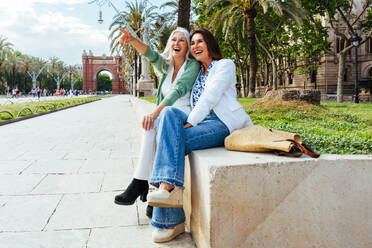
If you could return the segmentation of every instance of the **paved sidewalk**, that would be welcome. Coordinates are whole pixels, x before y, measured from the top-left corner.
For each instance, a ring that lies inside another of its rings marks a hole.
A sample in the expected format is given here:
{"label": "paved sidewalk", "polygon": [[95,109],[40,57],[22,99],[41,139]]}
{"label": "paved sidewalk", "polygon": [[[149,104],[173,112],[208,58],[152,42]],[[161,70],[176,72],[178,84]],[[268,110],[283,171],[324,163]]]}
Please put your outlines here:
{"label": "paved sidewalk", "polygon": [[183,234],[174,241],[159,245],[152,242],[151,235],[152,229],[145,214],[146,203],[138,202],[131,206],[120,206],[113,203],[114,196],[129,184],[137,160],[141,132],[128,96],[120,95],[46,115],[6,125],[0,127],[0,248],[51,248],[58,247],[73,248],[77,247],[102,248],[151,247],[195,247],[190,234]]}

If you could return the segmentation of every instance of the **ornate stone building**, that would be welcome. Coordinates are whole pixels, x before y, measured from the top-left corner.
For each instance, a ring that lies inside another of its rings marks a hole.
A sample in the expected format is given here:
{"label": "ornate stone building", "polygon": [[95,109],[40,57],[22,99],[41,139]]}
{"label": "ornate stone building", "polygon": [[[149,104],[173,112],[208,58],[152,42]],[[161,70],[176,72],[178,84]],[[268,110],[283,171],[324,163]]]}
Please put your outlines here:
{"label": "ornate stone building", "polygon": [[[321,60],[317,70],[308,75],[301,74],[285,75],[279,76],[278,81],[278,89],[319,89],[321,92],[323,100],[335,100],[336,98],[338,71],[338,61],[336,56],[326,54]],[[372,87],[372,38],[369,38],[366,42],[360,45],[357,50],[358,62],[358,73],[359,83],[361,91],[360,96],[360,101],[372,101],[372,93],[370,88]],[[345,64],[344,83],[344,101],[352,101],[353,99],[355,79],[355,69],[354,65],[355,53],[355,48],[353,48],[347,52]],[[331,43],[331,48],[336,53],[344,49],[344,45],[350,44],[350,41],[344,42],[344,40],[335,35],[335,34],[330,27],[328,39]],[[262,95],[265,89],[266,88],[261,85],[257,88]]]}

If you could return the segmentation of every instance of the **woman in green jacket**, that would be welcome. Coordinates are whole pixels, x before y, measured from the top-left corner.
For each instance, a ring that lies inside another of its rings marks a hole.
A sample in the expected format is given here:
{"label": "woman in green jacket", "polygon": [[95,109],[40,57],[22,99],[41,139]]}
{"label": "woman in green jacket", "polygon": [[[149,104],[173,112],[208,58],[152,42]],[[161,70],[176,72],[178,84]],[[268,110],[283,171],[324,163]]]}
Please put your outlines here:
{"label": "woman in green jacket", "polygon": [[[139,40],[135,38],[127,31],[120,29],[123,34],[119,43],[123,46],[128,43],[132,45],[139,53],[147,58],[152,64],[157,72],[161,74],[161,78],[156,99],[157,106],[153,112],[144,116],[142,123],[142,127],[145,131],[142,139],[139,161],[135,171],[133,180],[122,194],[115,196],[115,203],[122,205],[132,205],[139,196],[142,201],[146,201],[146,197],[148,192],[148,180],[151,176],[156,146],[156,119],[164,107],[169,106],[177,107],[183,111],[188,115],[191,111],[190,102],[190,92],[196,79],[200,69],[200,64],[196,60],[189,57],[189,51],[190,43],[189,39],[190,35],[186,29],[178,27],[171,34],[168,40],[164,52],[160,54],[154,51],[148,46]],[[151,216],[152,209],[147,208],[146,215]]]}

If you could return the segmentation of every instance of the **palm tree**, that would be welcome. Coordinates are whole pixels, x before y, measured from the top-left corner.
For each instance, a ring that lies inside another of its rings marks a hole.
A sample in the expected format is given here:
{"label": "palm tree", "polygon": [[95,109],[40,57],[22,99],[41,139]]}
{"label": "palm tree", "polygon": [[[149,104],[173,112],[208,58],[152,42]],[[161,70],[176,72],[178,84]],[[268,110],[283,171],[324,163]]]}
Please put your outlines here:
{"label": "palm tree", "polygon": [[[119,42],[121,36],[120,27],[127,27],[127,29],[133,30],[132,35],[136,36],[140,39],[143,39],[144,29],[145,31],[145,25],[153,25],[155,20],[157,19],[158,15],[155,11],[157,7],[153,6],[147,4],[147,1],[143,0],[137,1],[133,2],[126,2],[126,7],[129,11],[123,11],[115,17],[109,28],[112,31],[109,36],[111,40],[110,46],[112,55],[114,53],[124,54],[128,58],[133,58],[134,66],[135,77],[134,81],[136,86],[140,74],[142,73],[137,69],[142,67],[137,65],[137,63],[139,57],[137,52],[132,48],[128,46],[121,48]],[[150,30],[152,28],[147,28]]]}
{"label": "palm tree", "polygon": [[60,86],[63,80],[67,74],[67,69],[63,61],[60,61],[59,58],[55,57],[51,57],[49,62],[49,66],[48,71],[49,73],[57,84],[57,89],[60,89]]}
{"label": "palm tree", "polygon": [[13,44],[7,41],[7,38],[0,36],[0,84],[4,86],[1,87],[5,88],[6,87],[5,83],[6,81],[5,77],[6,75],[5,68],[5,64],[3,63],[6,63],[9,55],[13,52],[13,47],[12,49]]}
{"label": "palm tree", "polygon": [[21,68],[21,53],[17,51],[16,51],[8,54],[6,62],[4,65],[5,69],[5,72],[8,76],[8,78],[10,82],[10,87],[13,88],[19,85],[17,84],[16,79],[16,75],[19,71]]}
{"label": "palm tree", "polygon": [[69,80],[72,91],[74,89],[74,85],[75,83],[73,79],[72,81],[72,77],[74,77],[78,76],[79,72],[78,71],[78,66],[76,65],[71,65],[67,66],[67,72],[69,76]]}
{"label": "palm tree", "polygon": [[277,14],[282,15],[285,13],[298,21],[300,20],[298,13],[300,9],[300,2],[297,0],[279,1],[281,0],[206,0],[205,4],[207,5],[207,12],[211,14],[213,19],[220,18],[221,20],[225,20],[225,25],[234,23],[233,19],[239,16],[244,16],[246,20],[247,36],[247,45],[249,52],[249,92],[248,97],[254,97],[256,81],[257,66],[256,45],[256,34],[255,21],[258,11],[262,11],[266,12],[267,8],[272,8]]}
{"label": "palm tree", "polygon": [[6,41],[7,39],[7,38],[0,36],[0,68],[4,60],[6,60],[9,54],[10,53],[14,50],[12,48],[13,44],[11,43]]}
{"label": "palm tree", "polygon": [[178,14],[177,25],[186,29],[189,30],[190,22],[190,7],[191,3],[190,0],[179,0],[178,5]]}

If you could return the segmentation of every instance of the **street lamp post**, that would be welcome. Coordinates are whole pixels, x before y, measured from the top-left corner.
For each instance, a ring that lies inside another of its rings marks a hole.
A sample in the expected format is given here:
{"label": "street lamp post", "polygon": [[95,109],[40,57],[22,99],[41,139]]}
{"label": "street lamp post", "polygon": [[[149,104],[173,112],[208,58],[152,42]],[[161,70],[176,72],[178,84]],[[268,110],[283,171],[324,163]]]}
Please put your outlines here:
{"label": "street lamp post", "polygon": [[[113,8],[117,14],[118,16],[121,13],[110,0],[93,0],[89,2],[88,3],[88,4],[92,4],[94,3],[101,8],[103,5],[107,4],[108,6]],[[131,34],[131,35],[137,39],[139,39],[135,31],[125,22],[126,23],[123,23],[125,27]],[[101,9],[99,12],[99,16],[98,23],[101,24],[103,23],[102,13]]]}
{"label": "street lamp post", "polygon": [[362,39],[361,36],[360,38],[356,32],[351,38],[350,40],[352,44],[355,48],[355,77],[354,94],[354,103],[359,103],[359,95],[358,78],[358,48]]}

